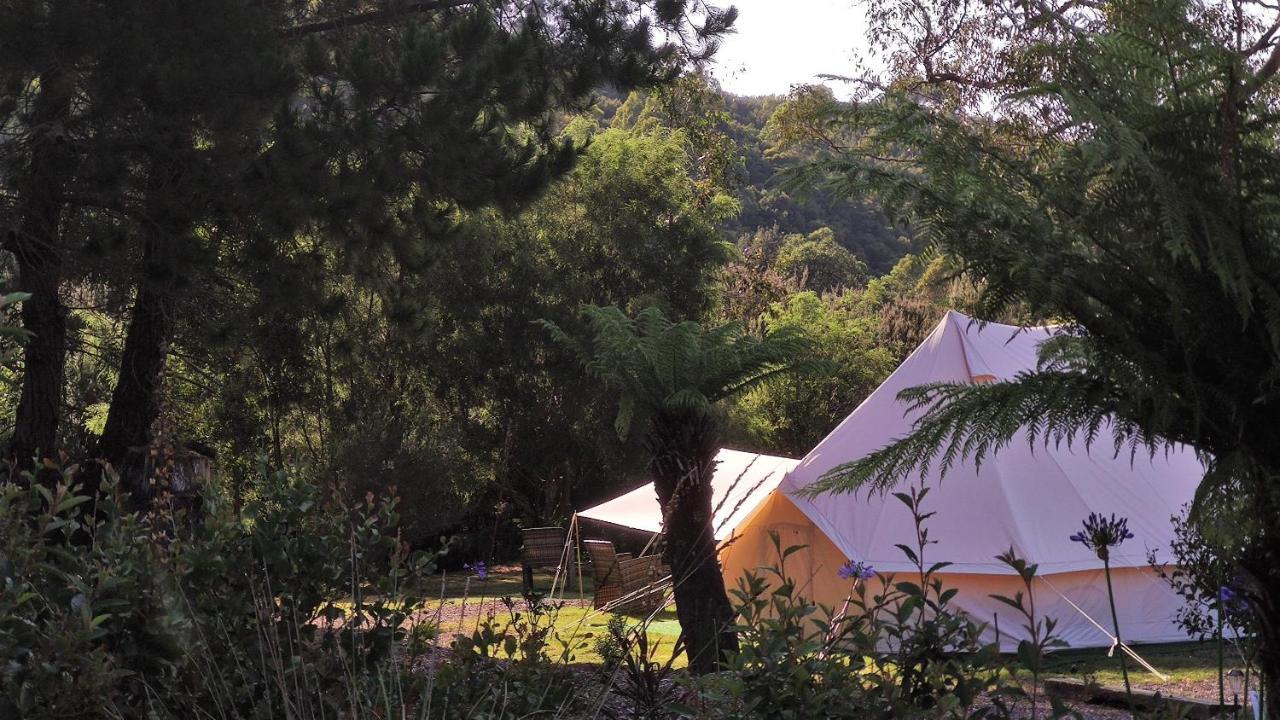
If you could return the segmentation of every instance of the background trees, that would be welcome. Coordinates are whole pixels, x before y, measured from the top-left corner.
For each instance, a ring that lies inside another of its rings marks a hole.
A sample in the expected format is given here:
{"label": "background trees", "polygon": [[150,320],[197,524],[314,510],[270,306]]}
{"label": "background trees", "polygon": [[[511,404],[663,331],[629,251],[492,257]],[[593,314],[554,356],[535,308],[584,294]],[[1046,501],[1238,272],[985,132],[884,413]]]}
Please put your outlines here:
{"label": "background trees", "polygon": [[[480,556],[515,548],[515,523],[549,523],[639,481],[646,471],[639,445],[610,431],[611,399],[532,323],[544,317],[575,328],[580,304],[661,308],[672,320],[741,321],[757,337],[815,311],[821,316],[823,355],[843,366],[815,384],[786,384],[734,400],[725,444],[793,454],[859,401],[884,364],[864,354],[882,310],[861,298],[909,247],[875,210],[822,191],[801,195],[770,182],[774,172],[802,157],[771,153],[769,122],[782,98],[733,98],[681,70],[703,54],[732,17],[696,3],[673,5],[641,22],[632,4],[545,3],[543,19],[513,15],[511,3],[482,2],[384,12],[384,5],[258,3],[205,23],[213,7],[180,5],[152,14],[145,3],[83,6],[31,1],[0,8],[3,33],[22,40],[1,50],[0,185],[9,287],[31,287],[28,356],[3,368],[1,414],[11,457],[21,462],[51,448],[71,459],[98,457],[127,465],[131,449],[155,442],[192,443],[216,455],[219,479],[240,503],[254,498],[261,465],[292,466],[335,498],[395,486],[409,509],[404,530],[416,543],[435,542],[441,532],[463,534]],[[32,204],[54,203],[56,235],[41,241]],[[51,109],[40,100],[65,70],[68,104]],[[682,31],[687,42],[668,47],[645,34],[658,27]],[[815,251],[777,268],[785,241]],[[551,37],[545,25],[556,21],[574,32]],[[940,305],[928,300],[920,323]]]}
{"label": "background trees", "polygon": [[733,406],[729,422],[738,435],[754,446],[769,448],[786,456],[801,457],[831,431],[852,409],[850,402],[858,402],[869,394],[902,360],[885,347],[878,316],[862,309],[855,294],[822,297],[811,291],[801,291],[774,305],[763,317],[764,326],[770,330],[789,328],[805,333],[813,342],[812,354],[826,362],[801,375],[784,377],[744,394]]}
{"label": "background trees", "polygon": [[[19,266],[18,283],[33,293],[23,318],[35,340],[28,345],[9,456],[25,460],[38,452],[49,456],[58,443],[68,313],[62,297],[70,280],[116,294],[129,319],[110,406],[93,454],[118,464],[136,446],[148,444],[159,408],[160,375],[178,322],[220,288],[222,271],[244,261],[260,267],[312,247],[330,245],[342,271],[362,280],[385,262],[414,273],[426,260],[430,245],[450,232],[454,212],[494,204],[512,206],[528,199],[569,166],[576,150],[548,127],[560,110],[579,106],[601,83],[632,86],[672,79],[690,48],[696,59],[734,18],[700,3],[666,3],[643,14],[644,2],[615,4],[545,2],[535,7],[498,2],[416,3],[404,6],[340,3],[282,3],[180,3],[158,11],[148,3],[13,2],[0,15],[0,30],[17,40],[0,57],[4,142],[0,174],[7,198],[8,249]],[[655,26],[686,42],[659,44],[650,37]]]}
{"label": "background trees", "polygon": [[868,278],[868,270],[866,264],[850,251],[836,242],[834,233],[830,228],[822,227],[805,236],[789,235],[783,239],[774,262],[774,268],[781,276],[794,278],[805,288],[821,292],[862,286]]}

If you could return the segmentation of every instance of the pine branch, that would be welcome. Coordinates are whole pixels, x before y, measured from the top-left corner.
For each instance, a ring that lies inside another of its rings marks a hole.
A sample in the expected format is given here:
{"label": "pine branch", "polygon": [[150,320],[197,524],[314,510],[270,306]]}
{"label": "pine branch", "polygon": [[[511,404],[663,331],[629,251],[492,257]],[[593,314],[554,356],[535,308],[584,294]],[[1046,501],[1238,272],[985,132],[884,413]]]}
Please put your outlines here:
{"label": "pine branch", "polygon": [[307,36],[337,30],[378,23],[396,21],[408,15],[472,6],[477,4],[479,0],[416,0],[392,7],[379,10],[374,10],[297,25],[279,30],[277,35],[284,40],[294,40]]}

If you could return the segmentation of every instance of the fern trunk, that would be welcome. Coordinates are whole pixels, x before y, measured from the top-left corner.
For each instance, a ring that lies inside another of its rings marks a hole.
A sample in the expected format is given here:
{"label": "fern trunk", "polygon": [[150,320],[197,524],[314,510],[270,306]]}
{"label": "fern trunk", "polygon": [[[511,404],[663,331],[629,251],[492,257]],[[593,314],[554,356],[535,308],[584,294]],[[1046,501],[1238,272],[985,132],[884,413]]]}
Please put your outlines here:
{"label": "fern trunk", "polygon": [[738,651],[738,640],[733,628],[733,610],[727,595],[714,539],[712,477],[719,436],[717,420],[711,414],[692,412],[685,414],[664,414],[653,418],[647,442],[651,455],[651,470],[663,512],[666,543],[665,558],[672,571],[677,615],[681,626],[690,672],[702,674],[718,670],[726,653]]}
{"label": "fern trunk", "polygon": [[1274,474],[1260,473],[1265,477],[1251,493],[1257,500],[1248,512],[1261,527],[1240,556],[1239,565],[1242,570],[1246,596],[1253,607],[1257,637],[1257,664],[1266,717],[1270,720],[1280,720],[1280,641],[1280,533],[1276,527],[1280,520],[1280,491]]}
{"label": "fern trunk", "polygon": [[1265,715],[1269,720],[1280,720],[1280,705],[1276,704],[1280,696],[1280,627],[1276,622],[1276,603],[1280,595],[1280,568],[1273,566],[1265,569],[1266,575],[1260,577],[1254,572],[1260,584],[1257,595],[1263,605],[1258,611],[1257,635],[1258,647],[1257,660],[1260,684],[1264,699]]}

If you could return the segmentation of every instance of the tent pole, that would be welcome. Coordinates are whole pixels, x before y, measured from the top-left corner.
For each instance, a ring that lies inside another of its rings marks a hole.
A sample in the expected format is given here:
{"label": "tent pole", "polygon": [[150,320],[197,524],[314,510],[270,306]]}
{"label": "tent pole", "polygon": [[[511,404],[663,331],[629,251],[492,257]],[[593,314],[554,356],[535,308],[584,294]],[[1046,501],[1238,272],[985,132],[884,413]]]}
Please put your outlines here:
{"label": "tent pole", "polygon": [[583,580],[581,547],[582,543],[581,534],[580,521],[577,513],[574,513],[571,524],[571,528],[574,535],[574,544],[577,567],[578,582],[579,590],[579,599],[580,603],[585,602],[585,596]]}
{"label": "tent pole", "polygon": [[[565,541],[562,547],[557,566],[550,589],[547,596],[548,600],[555,601],[555,597],[556,587],[558,583],[562,583],[562,578],[567,579],[567,565],[571,540],[572,523],[570,529],[566,533]],[[563,597],[563,584],[562,586],[562,599]]]}
{"label": "tent pole", "polygon": [[565,546],[562,549],[561,557],[560,588],[560,600],[564,601],[564,596],[571,573],[569,563],[574,556],[573,550],[574,544],[573,538],[574,522],[576,518],[576,512],[571,518],[571,522],[569,530],[566,534]]}
{"label": "tent pole", "polygon": [[644,547],[640,553],[640,557],[646,556],[650,549],[661,535],[661,531],[653,534]]}

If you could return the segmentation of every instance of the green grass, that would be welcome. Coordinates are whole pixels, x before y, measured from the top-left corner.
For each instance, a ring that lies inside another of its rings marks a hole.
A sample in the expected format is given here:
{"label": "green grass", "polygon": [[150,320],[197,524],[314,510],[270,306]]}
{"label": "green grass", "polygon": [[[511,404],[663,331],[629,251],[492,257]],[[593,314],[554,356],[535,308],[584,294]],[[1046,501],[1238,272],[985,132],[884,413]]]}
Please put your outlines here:
{"label": "green grass", "polygon": [[[419,591],[423,597],[429,598],[428,607],[435,608],[443,601],[456,605],[467,599],[467,614],[460,624],[456,618],[442,620],[441,631],[446,634],[473,631],[481,614],[495,613],[495,619],[501,623],[508,617],[506,608],[499,601],[494,609],[494,601],[505,597],[520,598],[523,590],[520,569],[513,567],[494,567],[484,582],[466,573],[444,573],[434,576]],[[597,640],[607,635],[607,625],[611,615],[588,607],[594,591],[590,574],[583,574],[581,592],[575,572],[562,594],[558,585],[555,598],[548,598],[549,603],[560,606],[553,611],[557,634],[571,646],[573,663],[599,664],[603,661],[595,648]],[[664,662],[670,658],[680,627],[673,610],[669,607],[655,616],[648,624],[647,631],[655,661]],[[549,573],[535,573],[534,590],[545,593],[549,591],[552,579]],[[639,623],[643,618],[628,616],[630,626]],[[676,658],[675,666],[682,667],[685,663],[684,657]],[[558,652],[560,647],[554,643],[548,650]]]}
{"label": "green grass", "polygon": [[[1170,679],[1164,682],[1129,658],[1128,663],[1131,683],[1136,686],[1154,689],[1185,687],[1190,685],[1211,686],[1216,691],[1218,665],[1216,644],[1212,642],[1185,642],[1177,643],[1133,646],[1134,651]],[[1046,660],[1047,676],[1090,678],[1103,685],[1119,687],[1123,685],[1118,649],[1115,656],[1109,658],[1105,648],[1054,651]],[[1229,644],[1225,649],[1227,670],[1241,665]]]}
{"label": "green grass", "polygon": [[[607,626],[610,615],[588,609],[573,607],[564,607],[558,611],[555,622],[557,629],[563,639],[574,639],[573,663],[600,664],[602,659],[595,649],[596,640],[608,635]],[[679,625],[672,610],[664,610],[649,623],[647,632],[653,652],[653,660],[664,662],[671,658],[673,648],[679,633]],[[633,626],[643,619],[629,616],[629,625]],[[675,666],[682,667],[685,662],[683,656],[676,659]]]}
{"label": "green grass", "polygon": [[[522,592],[522,579],[519,569],[495,569],[488,574],[487,580],[481,581],[469,573],[440,573],[431,578],[419,591],[426,597],[452,599],[458,599],[466,595],[474,597],[482,593],[491,597],[500,597],[504,596],[519,597]],[[535,579],[535,589],[546,591],[550,584],[550,578],[545,574],[536,574]],[[590,578],[583,578],[587,588],[591,587]],[[576,576],[573,591],[576,598]]]}

